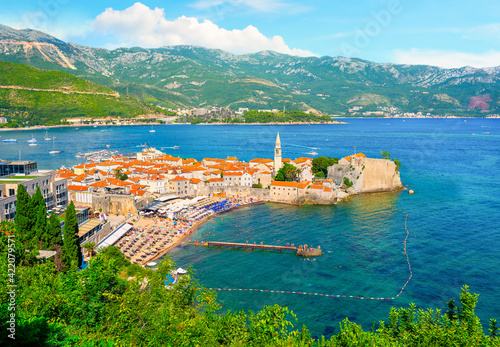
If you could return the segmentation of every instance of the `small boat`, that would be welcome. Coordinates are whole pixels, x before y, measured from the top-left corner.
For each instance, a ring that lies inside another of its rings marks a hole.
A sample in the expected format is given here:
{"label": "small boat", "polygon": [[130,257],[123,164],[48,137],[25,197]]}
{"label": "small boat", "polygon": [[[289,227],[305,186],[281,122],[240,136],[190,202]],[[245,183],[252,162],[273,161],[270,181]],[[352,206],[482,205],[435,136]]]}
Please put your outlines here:
{"label": "small boat", "polygon": [[45,141],[49,141],[53,139],[52,138],[48,136],[48,132],[46,131],[44,138]]}
{"label": "small boat", "polygon": [[55,143],[53,138],[53,150],[48,152],[50,153],[48,154],[57,154],[63,152],[60,150],[56,150],[55,147]]}
{"label": "small boat", "polygon": [[172,149],[178,149],[181,147],[177,146],[174,146],[170,147],[161,147],[162,150],[167,148]]}
{"label": "small boat", "polygon": [[31,144],[34,143],[35,143],[36,145],[37,141],[34,137],[32,133],[32,138],[30,140],[26,141]]}
{"label": "small boat", "polygon": [[148,132],[154,133],[155,131],[153,127],[153,124],[152,127],[150,131]]}
{"label": "small boat", "polygon": [[144,144],[140,144],[140,145],[135,146],[137,147],[145,147],[148,145]]}
{"label": "small boat", "polygon": [[105,145],[107,146],[105,147],[110,148],[110,145],[108,144]]}
{"label": "small boat", "polygon": [[306,154],[315,155],[319,154],[314,151],[311,151]]}
{"label": "small boat", "polygon": [[8,143],[12,143],[17,142],[17,139],[4,139],[3,142]]}
{"label": "small boat", "polygon": [[35,140],[35,142],[31,142],[30,141],[29,146],[38,146],[38,144]]}

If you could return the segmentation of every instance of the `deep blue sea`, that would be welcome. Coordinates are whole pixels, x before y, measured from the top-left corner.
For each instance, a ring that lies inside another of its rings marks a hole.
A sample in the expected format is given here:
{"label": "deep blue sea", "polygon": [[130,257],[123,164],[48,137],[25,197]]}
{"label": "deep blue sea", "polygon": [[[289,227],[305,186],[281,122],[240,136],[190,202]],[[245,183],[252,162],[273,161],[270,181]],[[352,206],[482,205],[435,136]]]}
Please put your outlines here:
{"label": "deep blue sea", "polygon": [[[369,330],[374,322],[386,320],[391,306],[406,307],[412,302],[420,308],[446,308],[445,304],[451,297],[457,301],[462,286],[467,284],[472,292],[480,294],[476,311],[486,328],[489,318],[500,319],[500,145],[500,119],[350,119],[346,125],[251,125],[203,126],[175,125],[155,126],[155,134],[146,126],[49,129],[49,136],[56,136],[54,146],[65,151],[56,155],[48,154],[54,144],[43,140],[43,131],[0,132],[1,138],[18,138],[18,144],[0,143],[0,159],[17,160],[21,149],[22,160],[37,160],[40,169],[53,169],[82,163],[74,154],[106,148],[126,153],[138,151],[138,144],[146,142],[157,148],[179,145],[179,149],[164,149],[169,154],[192,158],[236,156],[245,161],[255,158],[272,158],[276,132],[280,133],[284,159],[304,156],[315,146],[320,156],[343,157],[357,151],[372,157],[379,157],[382,150],[402,161],[401,176],[404,186],[415,190],[414,196],[405,191],[357,196],[333,206],[292,206],[270,203],[243,208],[218,216],[200,227],[193,239],[275,244],[296,243],[320,246],[326,253],[315,261],[307,261],[290,253],[209,248],[182,245],[170,254],[179,267],[195,267],[197,279],[207,287],[220,288],[295,291],[348,296],[344,298],[264,292],[227,291],[217,292],[224,310],[255,310],[276,303],[289,307],[298,317],[298,327],[305,323],[314,336],[339,332],[339,322],[346,317]],[[413,276],[401,295],[396,300],[372,300],[348,298],[352,296],[393,298],[398,294],[411,275],[404,249],[406,212],[409,235],[406,246]],[[29,147],[27,141],[32,135],[39,140],[39,147]]]}

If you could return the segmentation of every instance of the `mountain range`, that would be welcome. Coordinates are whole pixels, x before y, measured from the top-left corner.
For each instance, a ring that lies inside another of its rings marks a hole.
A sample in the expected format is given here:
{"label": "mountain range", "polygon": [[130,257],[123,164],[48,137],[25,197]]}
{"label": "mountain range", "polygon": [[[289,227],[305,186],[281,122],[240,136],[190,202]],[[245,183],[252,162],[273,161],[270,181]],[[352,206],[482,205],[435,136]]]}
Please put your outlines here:
{"label": "mountain range", "polygon": [[221,106],[233,108],[272,109],[318,110],[324,113],[347,116],[360,107],[362,111],[413,112],[473,116],[482,116],[498,112],[500,107],[500,67],[484,68],[465,67],[454,69],[448,69],[431,66],[377,63],[355,58],[333,57],[298,57],[267,51],[252,54],[236,55],[221,50],[192,46],[175,46],[150,49],[135,47],[110,50],[83,46],[75,43],[67,43],[42,32],[30,29],[18,30],[0,24],[0,61],[16,62],[48,70],[59,70],[96,83],[119,92],[120,95],[133,96],[153,105],[175,108]]}

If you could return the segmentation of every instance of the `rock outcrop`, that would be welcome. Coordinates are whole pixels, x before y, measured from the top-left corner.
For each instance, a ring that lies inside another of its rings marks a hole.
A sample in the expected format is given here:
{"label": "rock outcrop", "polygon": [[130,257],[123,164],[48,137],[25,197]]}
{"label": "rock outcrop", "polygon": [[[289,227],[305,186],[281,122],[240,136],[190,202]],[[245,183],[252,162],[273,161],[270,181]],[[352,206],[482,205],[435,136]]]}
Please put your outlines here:
{"label": "rock outcrop", "polygon": [[352,181],[352,187],[348,190],[354,193],[365,193],[387,191],[391,191],[403,188],[400,177],[399,169],[393,161],[384,159],[377,159],[362,157],[353,157],[349,160],[341,159],[338,164],[334,164],[328,168],[328,178],[336,182],[341,186],[346,186],[346,181],[349,185]]}

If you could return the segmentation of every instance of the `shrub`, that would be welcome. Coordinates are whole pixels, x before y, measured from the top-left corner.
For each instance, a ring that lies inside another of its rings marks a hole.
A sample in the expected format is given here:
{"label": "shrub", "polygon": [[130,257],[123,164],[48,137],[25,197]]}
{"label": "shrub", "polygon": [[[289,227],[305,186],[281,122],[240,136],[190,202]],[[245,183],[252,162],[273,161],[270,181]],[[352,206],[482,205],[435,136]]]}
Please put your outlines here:
{"label": "shrub", "polygon": [[351,181],[346,177],[344,177],[343,180],[344,185],[348,188],[352,187],[353,186],[353,182]]}

